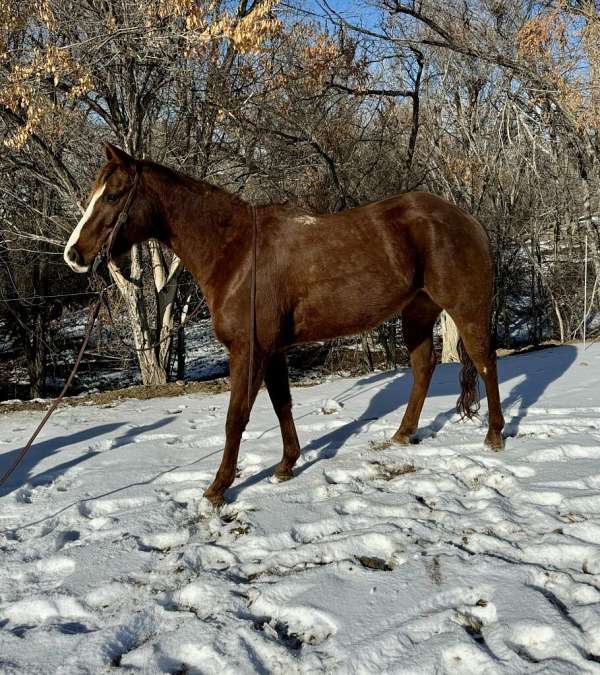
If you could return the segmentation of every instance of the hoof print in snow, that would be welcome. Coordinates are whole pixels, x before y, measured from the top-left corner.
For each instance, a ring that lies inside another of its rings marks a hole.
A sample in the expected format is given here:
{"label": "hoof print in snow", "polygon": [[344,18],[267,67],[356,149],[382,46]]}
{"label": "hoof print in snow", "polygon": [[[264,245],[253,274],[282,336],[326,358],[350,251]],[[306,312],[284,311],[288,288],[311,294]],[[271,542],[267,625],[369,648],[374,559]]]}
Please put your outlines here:
{"label": "hoof print in snow", "polygon": [[223,510],[220,514],[220,518],[222,522],[227,524],[235,522],[238,514],[233,511],[227,511]]}
{"label": "hoof print in snow", "polygon": [[377,451],[382,451],[388,449],[392,447],[392,439],[387,439],[382,441],[369,441],[369,450],[379,452]]}
{"label": "hoof print in snow", "polygon": [[76,530],[65,530],[58,535],[56,539],[55,547],[56,551],[60,550],[79,540],[81,536],[80,532]]}
{"label": "hoof print in snow", "polygon": [[[268,589],[260,593],[251,589],[250,594],[252,598],[249,607],[251,613],[254,618],[254,627],[270,638],[284,644],[288,648],[296,650],[305,645],[318,645],[326,641],[329,637],[337,632],[337,623],[328,613],[311,606],[291,604],[287,604],[284,598],[287,594],[280,595],[277,591],[273,596]],[[288,589],[295,588],[292,582]]]}
{"label": "hoof print in snow", "polygon": [[28,484],[16,490],[14,498],[16,502],[22,504],[32,504],[35,498],[35,490],[36,488]]}
{"label": "hoof print in snow", "polygon": [[290,649],[295,650],[299,650],[302,646],[302,641],[296,636],[289,634],[289,627],[284,623],[271,620],[267,617],[254,622],[254,628],[259,631],[262,631],[267,636],[272,639],[280,642]]}
{"label": "hoof print in snow", "polygon": [[244,520],[239,519],[240,514],[233,512],[220,513],[220,518],[222,525],[221,535],[226,534],[233,535],[236,539],[247,534],[252,530],[250,523]]}
{"label": "hoof print in snow", "polygon": [[230,533],[237,538],[241,537],[248,534],[251,530],[250,524],[240,524],[232,529],[231,528]]}
{"label": "hoof print in snow", "polygon": [[463,626],[468,635],[476,641],[480,642],[483,641],[482,631],[483,625],[481,621],[477,619],[477,617],[467,615],[457,612],[455,618],[458,623]]}
{"label": "hoof print in snow", "polygon": [[368,556],[360,556],[356,558],[362,566],[367,569],[381,571],[391,571],[395,568],[396,564],[392,559],[387,561],[381,558]]}
{"label": "hoof print in snow", "polygon": [[318,621],[316,626],[304,625],[301,621],[297,625],[293,625],[283,620],[278,620],[268,617],[258,618],[254,623],[255,629],[264,632],[268,637],[281,643],[289,649],[296,650],[300,649],[305,645],[319,645],[329,638],[335,631],[333,627],[325,628]]}
{"label": "hoof print in snow", "polygon": [[402,475],[415,472],[416,470],[415,466],[411,464],[391,465],[387,465],[378,461],[374,461],[370,463],[376,468],[377,473],[376,478],[386,481],[390,481]]}

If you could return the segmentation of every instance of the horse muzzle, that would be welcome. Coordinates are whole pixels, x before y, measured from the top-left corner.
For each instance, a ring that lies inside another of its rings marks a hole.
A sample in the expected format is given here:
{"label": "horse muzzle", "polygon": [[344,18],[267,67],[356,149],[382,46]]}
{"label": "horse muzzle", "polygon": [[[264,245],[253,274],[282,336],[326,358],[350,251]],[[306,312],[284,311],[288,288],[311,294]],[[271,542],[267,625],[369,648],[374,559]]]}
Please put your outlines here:
{"label": "horse muzzle", "polygon": [[75,247],[71,245],[65,248],[64,255],[64,260],[72,270],[78,273],[84,273],[89,271],[90,265],[85,263],[83,257]]}

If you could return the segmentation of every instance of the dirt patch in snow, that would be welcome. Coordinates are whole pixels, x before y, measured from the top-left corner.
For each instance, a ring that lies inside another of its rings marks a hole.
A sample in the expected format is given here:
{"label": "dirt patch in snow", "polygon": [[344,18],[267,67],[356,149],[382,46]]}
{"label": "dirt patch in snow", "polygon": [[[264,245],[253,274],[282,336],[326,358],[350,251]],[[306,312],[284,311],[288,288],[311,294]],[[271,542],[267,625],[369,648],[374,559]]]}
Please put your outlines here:
{"label": "dirt patch in snow", "polygon": [[[65,397],[60,406],[87,405],[108,405],[120,400],[135,398],[141,400],[163,397],[174,397],[186,394],[204,393],[211,394],[221,393],[229,390],[229,378],[220,378],[209,381],[197,381],[185,382],[181,381],[157,385],[141,385],[95,393],[83,396]],[[51,404],[54,399],[45,399],[41,400],[7,402],[0,405],[0,415],[19,411],[27,411],[46,410]]]}

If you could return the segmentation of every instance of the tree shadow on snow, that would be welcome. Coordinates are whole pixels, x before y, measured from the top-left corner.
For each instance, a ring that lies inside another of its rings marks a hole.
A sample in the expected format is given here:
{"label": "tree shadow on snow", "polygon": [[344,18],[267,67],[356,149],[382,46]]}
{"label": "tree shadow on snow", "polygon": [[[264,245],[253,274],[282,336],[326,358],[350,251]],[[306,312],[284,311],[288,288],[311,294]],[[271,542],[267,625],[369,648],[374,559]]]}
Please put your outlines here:
{"label": "tree shadow on snow", "polygon": [[[159,472],[143,480],[127,483],[121,486],[93,495],[88,494],[65,505],[53,513],[44,516],[36,520],[11,528],[0,530],[0,534],[4,534],[12,538],[19,532],[53,519],[75,506],[81,506],[84,502],[87,503],[127,491],[132,488],[146,486],[154,483],[162,477],[179,469],[191,467],[215,455],[222,453],[221,449],[212,451],[205,455],[184,464],[174,465]],[[146,426],[144,430],[149,430]]]}
{"label": "tree shadow on snow", "polygon": [[[364,396],[372,392],[366,408],[360,417],[317,438],[301,448],[303,456],[312,451],[319,451],[316,456],[295,469],[295,475],[299,475],[319,461],[334,457],[342,446],[353,436],[360,433],[365,426],[398,410],[398,427],[400,423],[400,408],[407,403],[412,383],[412,376],[409,369],[403,371],[390,381],[390,371],[373,374],[359,380],[346,390],[336,396],[335,400],[343,405],[351,399]],[[234,499],[247,488],[271,476],[277,464],[274,464],[228,489],[228,496]],[[453,414],[453,409],[447,412],[438,414],[431,423],[420,428],[417,438],[422,439],[436,434]],[[434,373],[434,382],[432,382],[432,391],[437,380],[444,377],[441,368],[439,372]],[[294,418],[296,422],[313,413],[314,409]],[[385,386],[381,386],[381,380],[389,380]],[[437,382],[440,391],[445,385]],[[455,392],[458,396],[458,387]]]}
{"label": "tree shadow on snow", "polygon": [[[95,449],[93,445],[87,449],[82,449],[80,455],[40,473],[35,473],[35,468],[37,464],[46,458],[76,444],[83,443],[112,433],[117,429],[123,426],[124,422],[101,424],[71,434],[54,437],[34,443],[14,472],[8,482],[0,488],[0,498],[27,483],[33,486],[45,485],[55,480],[69,469],[99,454],[104,451]],[[112,450],[128,443],[140,434],[160,428],[169,423],[175,416],[169,416],[143,426],[131,428],[113,440],[107,450]],[[0,456],[0,471],[4,472],[12,465],[23,446],[19,447]]]}
{"label": "tree shadow on snow", "polygon": [[[392,424],[399,426],[413,381],[411,371],[407,368],[391,379],[389,372],[377,373],[361,379],[337,396],[336,400],[343,404],[352,399],[373,392],[363,413],[357,418],[314,439],[303,447],[303,454],[317,450],[316,456],[297,469],[298,475],[322,459],[332,458],[351,437],[362,432],[366,425],[397,411],[397,417]],[[577,348],[570,344],[497,360],[501,390],[506,390],[506,385],[515,381],[501,403],[507,419],[505,435],[512,436],[518,434],[520,422],[553,381],[557,380],[574,362],[577,356]],[[79,456],[39,474],[34,474],[34,468],[42,459],[70,445],[84,442],[113,432],[124,423],[110,423],[86,429],[76,433],[46,440],[34,445],[13,475],[9,483],[0,489],[0,497],[27,482],[33,485],[49,483],[73,466],[99,453],[93,448]],[[447,364],[436,368],[427,398],[439,396],[458,397],[460,364]],[[421,426],[415,437],[417,441],[436,435],[453,416],[455,409],[454,404],[449,410],[440,413],[428,424]],[[130,429],[113,441],[111,449],[117,448],[128,443],[139,434],[162,427],[170,422],[174,417],[166,417],[151,424]],[[272,465],[229,489],[230,496],[234,498],[245,489],[270,476],[276,465]],[[13,462],[20,449],[1,455],[2,470]],[[296,421],[315,412],[311,411],[297,417]],[[487,404],[483,402],[483,415],[487,414]],[[482,401],[485,391],[481,382]],[[382,387],[382,380],[389,381]]]}

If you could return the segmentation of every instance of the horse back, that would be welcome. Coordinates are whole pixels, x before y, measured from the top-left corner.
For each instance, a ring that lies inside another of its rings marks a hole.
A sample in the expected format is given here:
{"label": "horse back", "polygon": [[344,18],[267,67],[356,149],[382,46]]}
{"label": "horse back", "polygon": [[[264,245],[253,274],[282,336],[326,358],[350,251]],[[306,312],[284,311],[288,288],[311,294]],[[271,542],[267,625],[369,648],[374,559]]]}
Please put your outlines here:
{"label": "horse back", "polygon": [[428,285],[453,287],[452,269],[464,263],[465,256],[474,260],[489,257],[487,238],[480,224],[458,208],[429,193],[407,193],[339,213],[323,216],[299,213],[273,219],[261,245],[262,259],[270,265],[269,293],[277,297],[287,336],[286,342],[302,342],[352,334],[372,328],[398,312],[421,289]]}

